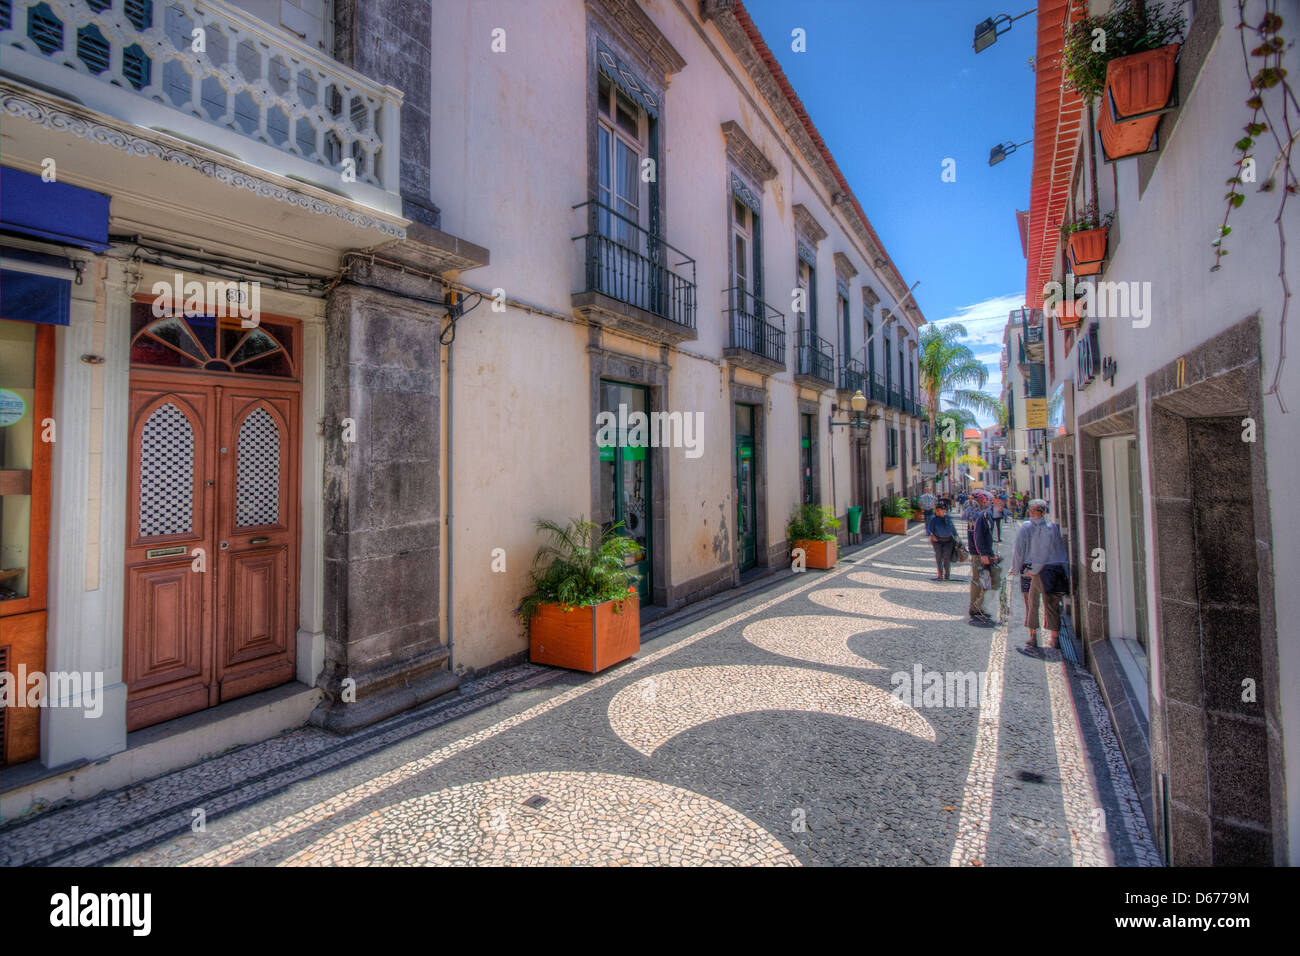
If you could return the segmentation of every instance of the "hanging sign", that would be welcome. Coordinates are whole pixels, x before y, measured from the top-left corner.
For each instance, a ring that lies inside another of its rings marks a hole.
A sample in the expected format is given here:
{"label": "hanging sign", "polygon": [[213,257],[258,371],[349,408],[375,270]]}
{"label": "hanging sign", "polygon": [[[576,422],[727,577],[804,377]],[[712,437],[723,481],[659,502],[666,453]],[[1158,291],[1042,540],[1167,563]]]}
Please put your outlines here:
{"label": "hanging sign", "polygon": [[1024,400],[1025,416],[1025,427],[1029,429],[1046,429],[1048,424],[1047,403],[1045,398],[1028,398]]}

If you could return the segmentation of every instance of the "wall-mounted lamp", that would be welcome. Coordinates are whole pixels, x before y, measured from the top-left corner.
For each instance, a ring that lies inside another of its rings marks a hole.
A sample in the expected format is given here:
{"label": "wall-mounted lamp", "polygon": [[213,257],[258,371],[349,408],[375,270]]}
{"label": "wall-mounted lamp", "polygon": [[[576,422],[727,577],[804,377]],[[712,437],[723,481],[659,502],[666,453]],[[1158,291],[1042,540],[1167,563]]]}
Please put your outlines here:
{"label": "wall-mounted lamp", "polygon": [[1032,9],[1014,17],[1003,14],[983,20],[975,26],[973,45],[974,51],[978,54],[994,44],[998,37],[1008,32],[1015,21],[1036,12]]}
{"label": "wall-mounted lamp", "polygon": [[868,408],[868,401],[861,389],[855,392],[850,401],[850,406],[854,413],[854,417],[850,421],[836,422],[832,414],[829,423],[831,428],[838,427],[847,427],[865,429],[873,422],[880,420],[880,415],[871,415],[864,417],[863,412]]}
{"label": "wall-mounted lamp", "polygon": [[1032,142],[1032,138],[1019,144],[1009,143],[1000,144],[991,148],[988,163],[990,167],[994,166],[1001,162],[1008,156],[1017,151],[1020,146],[1026,145]]}

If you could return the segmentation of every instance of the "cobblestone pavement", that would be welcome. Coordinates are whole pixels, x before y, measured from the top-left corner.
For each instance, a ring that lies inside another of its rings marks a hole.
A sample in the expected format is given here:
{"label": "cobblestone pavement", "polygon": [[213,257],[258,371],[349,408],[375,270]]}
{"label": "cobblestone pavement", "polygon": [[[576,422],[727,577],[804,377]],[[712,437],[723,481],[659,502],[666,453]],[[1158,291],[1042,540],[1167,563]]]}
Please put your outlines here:
{"label": "cobblestone pavement", "polygon": [[[831,572],[810,571],[646,642],[637,658],[594,677],[524,665],[465,686],[459,693],[345,739],[305,727],[136,786],[26,817],[0,828],[0,863],[155,865],[721,864],[760,865],[1153,865],[1157,857],[1093,679],[1049,650],[1033,658],[1012,652],[1027,636],[1018,618],[991,630],[971,627],[966,618],[968,568],[956,568],[952,582],[936,582],[929,543],[916,531],[855,552]],[[1001,615],[1021,609],[1003,590]]]}

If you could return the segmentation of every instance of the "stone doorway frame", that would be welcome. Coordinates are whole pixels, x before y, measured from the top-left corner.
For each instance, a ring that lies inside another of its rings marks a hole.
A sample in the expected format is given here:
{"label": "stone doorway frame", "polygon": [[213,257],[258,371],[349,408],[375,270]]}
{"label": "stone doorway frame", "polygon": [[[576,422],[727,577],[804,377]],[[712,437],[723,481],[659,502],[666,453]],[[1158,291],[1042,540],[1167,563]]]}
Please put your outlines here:
{"label": "stone doorway frame", "polygon": [[[1152,706],[1152,757],[1155,773],[1168,775],[1168,815],[1158,801],[1161,831],[1169,833],[1170,864],[1286,865],[1287,829],[1276,619],[1272,562],[1272,518],[1267,486],[1258,314],[1241,321],[1146,377],[1146,416],[1151,440],[1150,471],[1156,538],[1153,561],[1157,593],[1159,706]],[[1192,556],[1197,554],[1190,469],[1190,419],[1248,418],[1256,423],[1256,440],[1248,447],[1253,521],[1253,554],[1242,555],[1236,566],[1254,564],[1259,631],[1257,660],[1240,642],[1206,640],[1204,605]],[[1240,680],[1257,668],[1257,705],[1240,701]],[[1232,687],[1206,685],[1206,674],[1229,673]],[[1241,754],[1253,751],[1257,763],[1243,773]]]}
{"label": "stone doorway frame", "polygon": [[[604,379],[645,387],[647,391],[647,412],[668,412],[668,384],[671,367],[668,362],[668,346],[660,346],[658,362],[609,350],[603,345],[601,328],[592,325],[587,350],[589,358],[590,445],[589,443],[591,520],[599,523],[605,520],[600,485],[597,415],[601,411],[600,382]],[[670,576],[670,524],[667,514],[669,491],[668,449],[655,448],[651,455],[651,505],[653,512],[651,530],[652,604],[671,607],[672,587]]]}
{"label": "stone doorway frame", "polygon": [[[736,441],[734,408],[736,404],[748,404],[754,406],[754,456],[757,461],[755,472],[755,510],[756,568],[770,568],[785,561],[786,550],[784,541],[771,545],[767,514],[767,440],[768,394],[765,386],[746,385],[735,380],[735,366],[729,366],[730,373],[728,415],[729,420],[730,448],[734,450]],[[733,534],[732,586],[740,584],[739,557],[739,527],[734,527]],[[732,507],[735,512],[738,477],[735,456],[733,451],[729,470]]]}

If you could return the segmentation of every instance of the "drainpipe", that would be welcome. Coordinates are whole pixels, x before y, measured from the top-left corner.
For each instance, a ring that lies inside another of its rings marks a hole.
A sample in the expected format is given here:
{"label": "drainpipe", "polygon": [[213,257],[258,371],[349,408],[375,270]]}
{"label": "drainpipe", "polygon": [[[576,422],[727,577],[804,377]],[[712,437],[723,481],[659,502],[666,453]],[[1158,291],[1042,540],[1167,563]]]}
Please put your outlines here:
{"label": "drainpipe", "polygon": [[828,430],[829,434],[828,441],[830,448],[830,459],[832,483],[832,512],[837,513],[837,505],[835,471],[834,440],[834,429],[829,423],[834,421],[835,411],[838,407],[837,403],[833,402],[832,407],[832,412],[828,418]]}
{"label": "drainpipe", "polygon": [[454,424],[454,378],[453,369],[454,337],[447,347],[447,467],[446,522],[447,586],[446,620],[447,624],[447,645],[449,653],[449,671],[455,675],[454,650],[454,553],[453,494],[454,484],[452,470],[454,444],[453,440]]}

